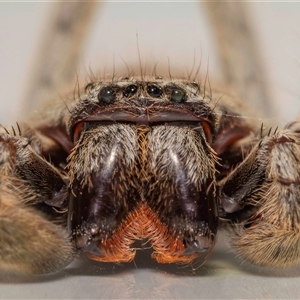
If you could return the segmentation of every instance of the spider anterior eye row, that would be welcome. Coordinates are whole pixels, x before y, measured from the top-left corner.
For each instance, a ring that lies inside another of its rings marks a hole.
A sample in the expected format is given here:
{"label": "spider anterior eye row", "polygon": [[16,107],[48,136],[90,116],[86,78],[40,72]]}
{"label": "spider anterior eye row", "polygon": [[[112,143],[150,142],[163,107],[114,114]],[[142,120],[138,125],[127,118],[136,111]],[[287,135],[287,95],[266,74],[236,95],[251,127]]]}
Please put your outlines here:
{"label": "spider anterior eye row", "polygon": [[[158,85],[152,83],[147,85],[147,91],[148,95],[154,98],[162,98],[163,94],[166,94],[168,98],[171,102],[177,103],[181,103],[186,101],[187,95],[185,90],[180,87],[176,86],[166,86],[162,88]],[[111,86],[106,86],[101,89],[98,95],[98,99],[100,103],[105,104],[111,104],[115,101],[117,97],[117,93],[120,88],[117,86],[113,86],[109,85]],[[128,98],[133,96],[137,93],[138,89],[138,84],[131,84],[121,89],[123,89],[123,96]],[[88,89],[91,86],[87,86]]]}
{"label": "spider anterior eye row", "polygon": [[105,104],[109,104],[113,103],[116,98],[116,89],[110,86],[106,86],[108,87],[103,87],[100,91],[98,95],[98,99],[101,103]]}
{"label": "spider anterior eye row", "polygon": [[126,86],[123,93],[125,97],[130,97],[136,94],[138,87],[137,89],[137,85],[133,84],[130,85],[127,86],[127,88]]}
{"label": "spider anterior eye row", "polygon": [[154,84],[149,84],[147,87],[147,93],[152,97],[156,98],[160,98],[162,96],[163,92],[162,88]]}
{"label": "spider anterior eye row", "polygon": [[171,94],[170,99],[172,102],[181,103],[185,101],[186,99],[186,93],[183,89],[177,88],[173,88]]}

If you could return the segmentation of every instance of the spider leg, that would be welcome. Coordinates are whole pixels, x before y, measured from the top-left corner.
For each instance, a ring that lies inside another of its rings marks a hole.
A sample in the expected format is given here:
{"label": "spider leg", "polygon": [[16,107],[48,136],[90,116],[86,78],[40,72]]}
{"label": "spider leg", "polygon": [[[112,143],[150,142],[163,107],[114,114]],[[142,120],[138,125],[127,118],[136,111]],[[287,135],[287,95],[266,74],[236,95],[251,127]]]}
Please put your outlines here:
{"label": "spider leg", "polygon": [[0,130],[0,270],[20,274],[38,274],[55,272],[60,270],[72,261],[74,254],[73,248],[66,230],[61,224],[66,217],[66,213],[59,213],[51,207],[54,206],[63,210],[67,193],[66,181],[60,173],[49,163],[39,155],[38,144],[35,136],[28,138],[6,130]]}
{"label": "spider leg", "polygon": [[294,123],[289,128],[264,137],[252,150],[245,160],[232,171],[225,179],[221,181],[219,193],[221,207],[225,210],[224,219],[231,220],[232,245],[243,258],[255,264],[274,267],[286,267],[299,264],[300,260],[300,136],[296,127],[300,127],[299,123]]}

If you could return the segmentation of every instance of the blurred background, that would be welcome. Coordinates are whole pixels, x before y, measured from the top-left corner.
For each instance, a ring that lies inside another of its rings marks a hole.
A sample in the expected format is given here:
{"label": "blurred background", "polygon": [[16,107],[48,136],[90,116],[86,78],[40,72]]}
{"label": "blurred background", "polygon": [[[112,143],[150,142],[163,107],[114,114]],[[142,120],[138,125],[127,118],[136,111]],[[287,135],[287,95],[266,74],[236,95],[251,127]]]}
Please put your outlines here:
{"label": "blurred background", "polygon": [[[126,65],[132,68],[139,68],[138,49],[140,50],[141,63],[150,71],[157,64],[158,71],[163,70],[165,74],[169,67],[173,75],[185,76],[190,73],[194,65],[194,74],[201,60],[202,79],[208,70],[213,87],[217,87],[220,82],[224,82],[224,67],[222,72],[222,55],[220,55],[220,42],[213,25],[218,16],[212,17],[209,6],[206,2],[165,2],[161,3],[153,2],[109,2],[94,4],[91,8],[90,18],[84,22],[83,36],[78,44],[79,55],[76,63],[71,63],[70,73],[79,74],[81,86],[87,81],[87,74],[92,70],[96,75],[111,74],[114,67],[121,76],[126,70]],[[233,46],[236,56],[236,66],[241,65],[238,59],[239,53],[252,46],[253,55],[248,54],[249,58],[259,55],[256,71],[248,76],[264,75],[265,88],[272,103],[272,113],[267,116],[283,124],[299,115],[299,102],[300,88],[298,82],[300,73],[299,62],[300,39],[299,24],[300,4],[291,2],[251,2],[243,3],[251,29],[253,39],[247,45],[247,39],[242,40],[244,32],[240,30],[241,36],[236,38],[241,41]],[[14,3],[0,3],[0,95],[2,108],[0,118],[2,123],[10,122],[26,112],[26,107],[21,105],[22,101],[27,104],[32,91],[35,78],[42,75],[37,73],[41,61],[51,53],[45,40],[49,39],[49,27],[60,4],[49,2],[22,2]],[[52,57],[64,50],[57,47],[52,50]],[[69,19],[66,7],[62,18]],[[244,69],[251,69],[252,60],[249,65],[245,65]],[[237,8],[240,3],[234,3],[230,5]],[[219,24],[219,33],[224,29]],[[50,72],[55,73],[55,65]],[[228,12],[225,7],[221,13]],[[55,97],[61,89],[57,88]],[[237,22],[244,20],[242,16]],[[38,97],[39,102],[45,100]]]}
{"label": "blurred background", "polygon": [[[150,73],[156,64],[158,72],[168,73],[169,68],[173,76],[185,77],[191,73],[195,74],[201,61],[200,74],[204,80],[207,70],[214,89],[219,83],[228,82],[228,71],[235,67],[231,65],[224,70],[224,57],[220,53],[223,43],[218,33],[226,30],[216,21],[220,19],[206,2],[162,2],[108,2],[93,4],[91,16],[83,23],[81,40],[76,42],[78,46],[77,62],[70,61],[69,72],[78,76],[80,85],[84,86],[92,69],[93,74],[112,76],[113,71],[122,76],[129,69],[140,69],[138,49],[142,66]],[[299,297],[300,291],[299,279],[300,271],[299,267],[291,270],[268,270],[247,265],[238,260],[228,247],[224,236],[220,235],[216,249],[209,262],[203,267],[194,271],[188,267],[158,265],[150,260],[149,253],[139,254],[134,263],[123,266],[108,264],[93,264],[79,259],[71,266],[59,274],[32,278],[10,278],[0,275],[0,295],[1,299],[16,298],[93,298],[104,299],[115,298],[180,299],[219,298],[294,299]],[[300,114],[300,50],[300,2],[247,2],[243,8],[246,15],[240,15],[239,23],[246,19],[252,32],[251,39],[243,40],[243,22],[238,30],[241,34],[240,41],[247,44],[239,46],[232,41],[237,60],[245,45],[250,50],[249,63],[241,68],[251,71],[247,82],[262,82],[266,96],[247,98],[247,85],[243,91],[246,101],[253,102],[258,115],[265,115],[265,120],[282,125],[297,118]],[[2,124],[11,124],[37,108],[39,103],[44,101],[44,97],[36,96],[35,87],[45,74],[38,69],[45,61],[49,63],[51,72],[59,69],[51,59],[65,50],[57,46],[53,48],[49,39],[49,27],[55,17],[62,9],[57,2],[0,2],[0,120]],[[51,96],[60,96],[62,87],[57,85]],[[71,76],[68,80],[74,88],[74,80]],[[258,118],[253,121],[261,123],[263,118]],[[66,10],[64,18],[68,19],[68,8]],[[227,16],[226,7],[221,14]],[[249,91],[253,88],[249,83]],[[65,44],[62,37],[61,45]]]}

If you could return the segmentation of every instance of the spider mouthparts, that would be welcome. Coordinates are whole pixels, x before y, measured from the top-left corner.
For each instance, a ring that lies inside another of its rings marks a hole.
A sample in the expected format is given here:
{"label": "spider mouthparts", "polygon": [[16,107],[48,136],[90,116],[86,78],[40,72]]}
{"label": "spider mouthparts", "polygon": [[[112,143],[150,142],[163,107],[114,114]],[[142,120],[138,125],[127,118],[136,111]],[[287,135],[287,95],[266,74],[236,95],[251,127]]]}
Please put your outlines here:
{"label": "spider mouthparts", "polygon": [[99,256],[104,256],[105,254],[100,250],[99,245],[99,241],[90,241],[82,248],[83,252],[88,253]]}
{"label": "spider mouthparts", "polygon": [[239,204],[235,198],[227,196],[225,193],[222,193],[221,197],[222,201],[222,203],[224,210],[228,213],[232,213],[238,211],[240,211],[243,207]]}
{"label": "spider mouthparts", "polygon": [[99,245],[99,240],[92,240],[87,233],[83,235],[77,235],[75,241],[75,245],[77,249],[81,249],[84,252],[88,254],[88,253],[99,256],[104,256],[104,253],[100,250]]}
{"label": "spider mouthparts", "polygon": [[209,237],[205,236],[206,237],[200,236],[202,237],[196,237],[196,239],[190,242],[186,245],[186,248],[182,254],[183,255],[188,255],[196,253],[204,252],[209,250],[209,249],[213,247],[213,242]]}

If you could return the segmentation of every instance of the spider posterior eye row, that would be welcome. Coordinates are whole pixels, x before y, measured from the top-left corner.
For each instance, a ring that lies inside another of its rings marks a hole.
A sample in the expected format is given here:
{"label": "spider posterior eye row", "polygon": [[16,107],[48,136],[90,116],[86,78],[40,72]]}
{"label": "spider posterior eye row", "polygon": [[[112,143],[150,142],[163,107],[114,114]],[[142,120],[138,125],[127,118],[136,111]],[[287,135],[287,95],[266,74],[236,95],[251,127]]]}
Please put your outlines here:
{"label": "spider posterior eye row", "polygon": [[[187,100],[187,96],[186,91],[182,88],[174,84],[162,87],[156,84],[149,83],[146,88],[146,92],[150,97],[160,99],[165,95],[171,102],[178,103],[182,103]],[[98,95],[98,99],[101,104],[106,105],[114,103],[117,98],[117,94],[121,92],[124,97],[129,98],[133,97],[137,93],[139,88],[137,84],[131,84],[122,88],[116,85],[111,85],[103,87],[100,91]]]}

